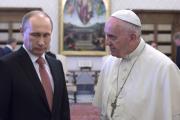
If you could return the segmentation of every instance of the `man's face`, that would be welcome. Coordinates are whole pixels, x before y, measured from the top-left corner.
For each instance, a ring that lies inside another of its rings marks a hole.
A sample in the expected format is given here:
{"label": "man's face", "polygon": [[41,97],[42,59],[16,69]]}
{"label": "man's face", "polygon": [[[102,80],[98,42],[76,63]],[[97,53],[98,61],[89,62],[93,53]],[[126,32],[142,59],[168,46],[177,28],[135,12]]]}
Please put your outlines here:
{"label": "man's face", "polygon": [[180,45],[180,39],[175,39],[175,44],[178,48]]}
{"label": "man's face", "polygon": [[15,49],[17,45],[17,41],[16,41],[11,44],[11,45],[14,51],[14,49]]}
{"label": "man's face", "polygon": [[26,24],[28,24],[23,32],[23,38],[24,44],[27,50],[29,50],[33,55],[37,56],[41,56],[48,48],[50,43],[51,37],[52,28],[50,20],[46,17],[42,15],[35,15],[37,16],[32,16]]}
{"label": "man's face", "polygon": [[111,17],[106,24],[105,27],[104,32],[105,30],[106,38],[106,45],[108,45],[110,49],[112,57],[113,56],[115,56],[121,58],[121,57],[125,57],[129,52],[130,47],[129,49],[130,36],[125,28],[122,24],[124,23],[120,21],[115,18]]}
{"label": "man's face", "polygon": [[157,44],[154,42],[152,42],[151,45],[153,48],[157,49]]}

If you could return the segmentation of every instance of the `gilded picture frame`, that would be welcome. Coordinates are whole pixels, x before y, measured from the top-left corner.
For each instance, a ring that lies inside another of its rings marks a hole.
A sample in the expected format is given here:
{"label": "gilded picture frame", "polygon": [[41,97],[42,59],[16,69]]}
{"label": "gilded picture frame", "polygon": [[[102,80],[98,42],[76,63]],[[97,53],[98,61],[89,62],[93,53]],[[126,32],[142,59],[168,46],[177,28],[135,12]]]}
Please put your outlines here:
{"label": "gilded picture frame", "polygon": [[60,2],[61,6],[60,13],[60,53],[64,55],[69,55],[74,56],[72,55],[89,56],[89,55],[96,56],[102,56],[107,54],[107,50],[105,44],[104,25],[110,13],[110,9],[109,0],[61,0]]}

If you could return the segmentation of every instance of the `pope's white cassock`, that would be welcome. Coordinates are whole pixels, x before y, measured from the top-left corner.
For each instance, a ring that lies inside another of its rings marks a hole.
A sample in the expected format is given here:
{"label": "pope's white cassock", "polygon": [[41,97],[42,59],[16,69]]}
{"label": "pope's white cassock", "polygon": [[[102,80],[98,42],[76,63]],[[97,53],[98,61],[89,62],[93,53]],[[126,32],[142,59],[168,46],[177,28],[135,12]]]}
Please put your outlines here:
{"label": "pope's white cassock", "polygon": [[[180,71],[176,65],[167,57],[159,51],[146,44],[142,38],[141,41],[137,48],[130,54],[124,58],[118,58],[111,56],[108,57],[103,66],[101,71],[96,90],[95,97],[93,104],[99,107],[101,111],[101,120],[180,120]],[[116,108],[114,112],[113,117],[111,117],[112,108],[111,104],[114,102],[116,94],[118,96],[117,101]]]}

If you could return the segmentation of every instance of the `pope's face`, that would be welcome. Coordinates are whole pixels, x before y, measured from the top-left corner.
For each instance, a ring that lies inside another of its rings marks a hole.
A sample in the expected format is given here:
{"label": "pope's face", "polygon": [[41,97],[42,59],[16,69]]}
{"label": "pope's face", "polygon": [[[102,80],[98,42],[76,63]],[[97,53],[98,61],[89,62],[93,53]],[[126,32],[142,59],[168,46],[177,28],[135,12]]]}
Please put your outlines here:
{"label": "pope's face", "polygon": [[27,50],[33,54],[33,55],[37,56],[41,56],[48,48],[50,43],[52,30],[51,22],[50,22],[49,18],[46,17],[42,15],[34,15],[36,16],[32,16],[26,24],[26,26],[24,30],[23,31],[23,38],[24,44]]}
{"label": "pope's face", "polygon": [[105,29],[104,29],[106,36],[106,45],[108,45],[110,49],[111,55],[113,56],[120,57],[118,58],[124,57],[129,53],[129,49],[130,37],[124,25],[123,24],[125,23],[115,18],[111,17],[107,22],[105,26]]}

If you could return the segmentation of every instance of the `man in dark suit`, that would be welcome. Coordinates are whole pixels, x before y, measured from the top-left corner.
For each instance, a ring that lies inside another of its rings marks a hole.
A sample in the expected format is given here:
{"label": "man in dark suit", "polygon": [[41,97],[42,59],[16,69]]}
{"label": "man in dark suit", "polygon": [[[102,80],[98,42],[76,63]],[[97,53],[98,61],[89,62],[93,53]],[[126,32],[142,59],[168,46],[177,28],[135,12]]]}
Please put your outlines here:
{"label": "man in dark suit", "polygon": [[52,57],[56,59],[57,59],[56,56],[57,55],[51,52],[52,51],[47,51],[46,53],[47,55]]}
{"label": "man in dark suit", "polygon": [[3,48],[0,47],[0,57],[4,56],[3,55]]}
{"label": "man in dark suit", "polygon": [[[61,62],[45,54],[49,46],[51,39],[51,35],[53,26],[51,18],[43,11],[31,11],[24,16],[22,22],[22,26],[21,30],[23,37],[23,46],[19,50],[0,59],[0,113],[0,120],[70,120],[70,114],[68,96],[66,87],[64,74]],[[38,62],[39,58],[43,61],[43,66]]]}
{"label": "man in dark suit", "polygon": [[7,42],[6,46],[2,49],[3,53],[3,56],[12,52],[13,52],[13,49],[14,51],[17,45],[17,40],[14,38],[9,38],[7,41]]}
{"label": "man in dark suit", "polygon": [[175,33],[173,37],[176,48],[176,64],[180,70],[180,32],[176,32],[178,33]]}

